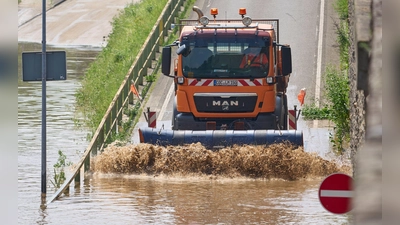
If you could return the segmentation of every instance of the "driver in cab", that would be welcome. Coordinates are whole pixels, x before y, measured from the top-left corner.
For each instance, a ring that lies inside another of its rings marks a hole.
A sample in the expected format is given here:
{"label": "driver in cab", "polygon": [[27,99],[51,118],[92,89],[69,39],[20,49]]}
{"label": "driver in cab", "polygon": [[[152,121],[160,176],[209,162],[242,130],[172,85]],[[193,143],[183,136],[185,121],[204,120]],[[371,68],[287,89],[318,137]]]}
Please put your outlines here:
{"label": "driver in cab", "polygon": [[259,67],[266,69],[268,66],[268,58],[266,54],[265,54],[263,50],[262,52],[260,47],[250,47],[243,51],[244,55],[245,54],[240,65],[240,68]]}

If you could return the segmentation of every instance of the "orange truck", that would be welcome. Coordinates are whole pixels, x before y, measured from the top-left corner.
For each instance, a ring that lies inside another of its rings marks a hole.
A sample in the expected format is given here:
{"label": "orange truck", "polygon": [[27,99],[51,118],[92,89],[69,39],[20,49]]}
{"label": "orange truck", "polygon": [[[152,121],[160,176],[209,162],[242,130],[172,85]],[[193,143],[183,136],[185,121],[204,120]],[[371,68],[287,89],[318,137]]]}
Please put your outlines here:
{"label": "orange truck", "polygon": [[[293,130],[288,130],[288,104],[286,91],[292,70],[291,49],[289,45],[279,44],[279,19],[253,19],[246,15],[246,8],[239,8],[240,19],[217,19],[218,9],[212,8],[210,20],[196,5],[193,9],[198,15],[198,20],[180,20],[180,39],[170,45],[163,48],[162,57],[162,73],[173,78],[175,86],[175,98],[173,107],[172,130],[159,130],[151,128],[139,128],[139,134],[141,142],[165,145],[179,145],[200,142],[208,147],[213,148],[228,146],[236,144],[269,144],[288,141],[296,145],[303,146],[303,135],[301,131]],[[176,52],[178,59],[171,63],[172,46],[178,45]],[[171,64],[173,68],[171,75]]]}

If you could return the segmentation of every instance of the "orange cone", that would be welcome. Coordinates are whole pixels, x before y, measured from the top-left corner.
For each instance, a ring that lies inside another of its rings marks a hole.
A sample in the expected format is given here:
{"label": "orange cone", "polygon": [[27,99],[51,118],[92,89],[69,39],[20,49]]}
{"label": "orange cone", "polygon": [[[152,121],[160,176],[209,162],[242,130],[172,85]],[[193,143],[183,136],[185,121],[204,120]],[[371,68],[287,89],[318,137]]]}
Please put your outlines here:
{"label": "orange cone", "polygon": [[306,88],[302,88],[300,91],[300,92],[297,97],[298,97],[299,103],[300,101],[300,105],[301,107],[304,103],[304,101],[306,93]]}

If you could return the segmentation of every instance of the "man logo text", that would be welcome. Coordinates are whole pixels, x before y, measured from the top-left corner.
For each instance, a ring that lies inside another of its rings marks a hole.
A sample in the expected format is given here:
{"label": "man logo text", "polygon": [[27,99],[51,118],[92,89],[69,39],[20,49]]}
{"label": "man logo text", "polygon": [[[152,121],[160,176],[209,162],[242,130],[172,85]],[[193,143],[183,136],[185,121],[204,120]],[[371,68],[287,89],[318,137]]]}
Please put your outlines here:
{"label": "man logo text", "polygon": [[219,106],[223,105],[226,106],[224,105],[233,106],[238,106],[238,104],[239,106],[238,101],[213,101],[213,106]]}

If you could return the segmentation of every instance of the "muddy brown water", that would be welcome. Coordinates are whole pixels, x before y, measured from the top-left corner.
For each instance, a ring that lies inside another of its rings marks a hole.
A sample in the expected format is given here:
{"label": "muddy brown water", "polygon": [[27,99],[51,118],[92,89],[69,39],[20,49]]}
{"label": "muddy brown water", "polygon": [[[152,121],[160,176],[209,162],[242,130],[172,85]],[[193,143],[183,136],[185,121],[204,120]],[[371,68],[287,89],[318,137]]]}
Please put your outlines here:
{"label": "muddy brown water", "polygon": [[[45,208],[40,208],[41,140],[41,82],[25,83],[21,82],[21,71],[19,71],[18,96],[18,224],[25,224],[348,224],[351,219],[349,215],[337,215],[327,212],[318,201],[318,187],[325,176],[334,172],[350,173],[349,168],[321,157],[316,153],[307,153],[301,149],[294,149],[289,146],[277,145],[266,148],[253,146],[225,149],[218,152],[209,151],[198,144],[184,147],[171,147],[165,148],[143,144],[118,147],[112,145],[92,161],[92,172],[85,175],[85,182],[78,188],[71,187],[70,193],[50,204]],[[77,129],[74,124],[74,93],[85,70],[98,54],[98,49],[67,48],[68,81],[47,83],[47,119],[48,127],[47,151],[48,197],[56,191],[51,185],[53,165],[58,159],[57,151],[62,150],[67,157],[67,161],[77,162],[88,144],[85,130]],[[19,44],[19,51],[41,51],[40,46],[36,44]],[[71,174],[72,168],[66,168],[67,175]],[[50,46],[49,49],[61,50]]]}
{"label": "muddy brown water", "polygon": [[273,178],[291,181],[307,178],[316,177],[323,177],[335,173],[350,173],[350,168],[322,158],[315,153],[305,152],[302,147],[296,147],[286,144],[275,144],[268,146],[234,146],[216,151],[208,150],[199,143],[195,143],[190,145],[162,147],[148,144],[139,144],[120,147],[116,146],[111,146],[107,148],[98,156],[92,162],[92,170],[104,173],[121,173],[125,174],[140,173],[146,173],[150,175],[157,175],[161,174],[172,175],[209,175],[215,178],[219,176],[231,178],[243,177],[269,179]]}

